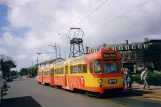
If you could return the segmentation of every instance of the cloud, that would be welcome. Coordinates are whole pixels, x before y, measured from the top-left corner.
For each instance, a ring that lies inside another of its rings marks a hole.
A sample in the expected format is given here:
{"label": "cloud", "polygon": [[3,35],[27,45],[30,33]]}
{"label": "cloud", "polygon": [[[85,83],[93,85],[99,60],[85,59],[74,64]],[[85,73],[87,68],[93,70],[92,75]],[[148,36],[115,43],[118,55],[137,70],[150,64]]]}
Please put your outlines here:
{"label": "cloud", "polygon": [[[8,6],[7,18],[10,24],[9,26],[3,28],[5,32],[3,34],[0,40],[2,46],[4,54],[11,56],[17,60],[18,68],[26,66],[30,66],[32,61],[36,62],[37,57],[36,52],[54,52],[53,48],[46,46],[48,45],[57,43],[61,49],[59,49],[63,57],[64,55],[64,51],[67,48],[66,39],[61,37],[58,33],[67,33],[68,29],[74,26],[83,28],[85,34],[83,38],[84,40],[84,45],[91,46],[91,47],[99,45],[103,43],[111,44],[124,42],[125,38],[132,42],[135,41],[142,41],[144,37],[155,38],[160,38],[161,30],[161,2],[158,0],[152,0],[131,12],[123,16],[109,24],[103,27],[99,27],[107,22],[131,9],[146,1],[144,0],[132,0],[134,1],[124,0],[120,1],[116,0],[110,0],[107,2],[98,10],[80,24],[77,23],[80,21],[103,2],[104,0],[50,0],[47,1],[43,0],[13,0],[0,0],[0,3]],[[54,54],[48,54],[39,56],[40,61],[48,59],[55,57]],[[18,36],[12,29],[21,29],[15,32],[19,32],[23,28],[28,29],[21,32]]]}
{"label": "cloud", "polygon": [[27,58],[27,55],[21,54],[19,55],[18,55],[16,59],[19,60],[21,60]]}

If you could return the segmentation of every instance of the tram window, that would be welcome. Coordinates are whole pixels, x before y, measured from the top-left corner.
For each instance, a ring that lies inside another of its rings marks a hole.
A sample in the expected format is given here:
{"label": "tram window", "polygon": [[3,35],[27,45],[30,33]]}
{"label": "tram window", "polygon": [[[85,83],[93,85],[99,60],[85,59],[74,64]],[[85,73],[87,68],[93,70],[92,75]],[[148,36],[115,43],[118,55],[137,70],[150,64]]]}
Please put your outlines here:
{"label": "tram window", "polygon": [[78,65],[78,73],[82,73],[81,65],[82,64]]}
{"label": "tram window", "polygon": [[73,66],[73,68],[72,73],[75,74],[77,73],[78,69],[78,67],[77,66]]}
{"label": "tram window", "polygon": [[70,66],[70,74],[72,74],[73,70],[73,66]]}
{"label": "tram window", "polygon": [[93,64],[94,63],[90,62],[90,73],[94,72],[93,71]]}
{"label": "tram window", "polygon": [[62,70],[63,69],[59,68],[59,74],[62,74]]}
{"label": "tram window", "polygon": [[59,73],[59,69],[56,69],[57,76]]}
{"label": "tram window", "polygon": [[58,68],[58,74],[60,74],[60,68]]}
{"label": "tram window", "polygon": [[59,70],[59,74],[62,74],[62,71],[60,67]]}
{"label": "tram window", "polygon": [[64,74],[64,67],[62,67],[62,74]]}
{"label": "tram window", "polygon": [[104,73],[112,73],[119,72],[118,69],[118,64],[116,63],[105,63],[104,66]]}
{"label": "tram window", "polygon": [[55,68],[55,75],[57,75],[57,70]]}
{"label": "tram window", "polygon": [[55,75],[54,74],[54,70],[51,70],[50,73],[51,76]]}
{"label": "tram window", "polygon": [[87,73],[87,64],[83,64],[85,65],[82,65],[83,71],[83,73]]}
{"label": "tram window", "polygon": [[95,60],[94,63],[94,69],[96,70],[94,70],[96,74],[101,74],[102,73],[101,70],[102,72],[101,65],[101,60]]}

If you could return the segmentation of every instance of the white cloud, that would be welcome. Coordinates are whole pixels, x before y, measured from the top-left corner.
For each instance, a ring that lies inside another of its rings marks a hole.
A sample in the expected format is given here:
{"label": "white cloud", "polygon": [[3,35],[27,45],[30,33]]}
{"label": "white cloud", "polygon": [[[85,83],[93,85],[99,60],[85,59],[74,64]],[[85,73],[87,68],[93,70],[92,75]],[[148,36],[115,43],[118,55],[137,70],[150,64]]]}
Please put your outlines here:
{"label": "white cloud", "polygon": [[28,55],[22,54],[21,54],[17,56],[16,59],[17,60],[22,60],[28,57],[26,56]]}
{"label": "white cloud", "polygon": [[[105,26],[100,28],[101,25],[109,21],[115,17],[135,7],[146,0],[132,0],[134,1],[124,0],[119,1],[117,0],[110,0],[106,3],[97,11],[88,18],[81,24],[76,24],[81,20],[97,7],[97,6],[101,4],[104,0],[47,0],[13,0],[0,0],[0,3],[6,4],[9,8],[8,14],[7,18],[10,23],[8,27],[2,28],[7,31],[5,32],[0,39],[1,44],[3,45],[3,49],[6,55],[10,55],[17,60],[18,67],[30,66],[32,61],[36,62],[37,57],[36,52],[47,52],[54,51],[46,45],[57,43],[61,46],[62,57],[63,53],[66,48],[66,38],[60,40],[61,35],[56,35],[59,33],[66,33],[69,28],[74,26],[83,28],[85,34],[84,39],[85,45],[91,46],[95,46],[99,45],[103,43],[107,43],[107,44],[124,42],[125,39],[129,39],[131,41],[143,40],[144,37],[156,38],[160,38],[161,24],[161,3],[157,0],[152,0],[144,5],[140,7],[126,15],[121,17],[120,18]],[[20,28],[22,27],[29,28],[29,30],[23,33],[22,32],[22,36],[18,36],[9,29],[16,28]],[[39,58],[43,60],[55,57],[54,55],[45,55]]]}

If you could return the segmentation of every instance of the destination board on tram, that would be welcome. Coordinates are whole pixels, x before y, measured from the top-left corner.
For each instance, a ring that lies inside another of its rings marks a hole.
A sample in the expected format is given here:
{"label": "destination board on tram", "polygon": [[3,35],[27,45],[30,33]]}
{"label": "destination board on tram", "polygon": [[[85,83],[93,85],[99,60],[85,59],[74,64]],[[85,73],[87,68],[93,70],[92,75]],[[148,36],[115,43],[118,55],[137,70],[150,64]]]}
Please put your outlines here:
{"label": "destination board on tram", "polygon": [[104,58],[116,58],[117,57],[116,53],[104,53],[103,57],[104,55]]}

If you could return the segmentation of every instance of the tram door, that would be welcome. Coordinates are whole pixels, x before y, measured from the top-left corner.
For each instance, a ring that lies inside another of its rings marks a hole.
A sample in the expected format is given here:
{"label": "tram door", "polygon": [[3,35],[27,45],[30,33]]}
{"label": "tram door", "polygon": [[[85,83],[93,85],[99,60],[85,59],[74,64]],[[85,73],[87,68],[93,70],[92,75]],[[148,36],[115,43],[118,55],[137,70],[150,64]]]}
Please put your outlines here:
{"label": "tram door", "polygon": [[41,84],[43,84],[43,83],[44,71],[42,71],[42,78],[41,82],[42,80]]}
{"label": "tram door", "polygon": [[69,89],[68,84],[68,66],[65,66],[65,88],[68,89]]}

